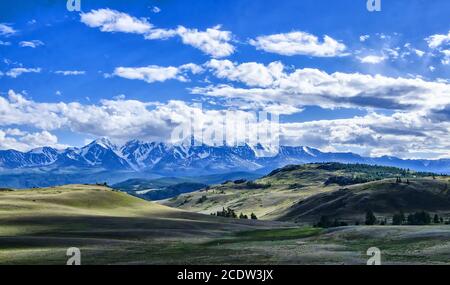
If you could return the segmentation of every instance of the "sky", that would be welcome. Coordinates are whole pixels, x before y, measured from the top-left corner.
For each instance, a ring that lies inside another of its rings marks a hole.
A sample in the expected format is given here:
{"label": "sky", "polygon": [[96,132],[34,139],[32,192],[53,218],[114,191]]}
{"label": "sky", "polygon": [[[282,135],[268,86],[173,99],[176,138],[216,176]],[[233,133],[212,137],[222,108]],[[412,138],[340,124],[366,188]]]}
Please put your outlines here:
{"label": "sky", "polygon": [[[450,159],[450,4],[449,0],[381,0],[381,11],[369,12],[366,0],[264,0],[231,0],[197,1],[190,0],[106,1],[80,0],[80,11],[70,11],[64,1],[1,1],[0,6],[0,149],[15,149],[24,151],[43,146],[62,148],[73,146],[79,147],[94,139],[105,136],[119,142],[135,139],[147,141],[169,141],[175,128],[188,122],[209,126],[230,112],[244,137],[243,121],[264,111],[279,116],[280,144],[309,146],[325,151],[349,151],[368,156],[390,155],[405,158]],[[262,119],[253,123],[255,128],[265,123]]]}

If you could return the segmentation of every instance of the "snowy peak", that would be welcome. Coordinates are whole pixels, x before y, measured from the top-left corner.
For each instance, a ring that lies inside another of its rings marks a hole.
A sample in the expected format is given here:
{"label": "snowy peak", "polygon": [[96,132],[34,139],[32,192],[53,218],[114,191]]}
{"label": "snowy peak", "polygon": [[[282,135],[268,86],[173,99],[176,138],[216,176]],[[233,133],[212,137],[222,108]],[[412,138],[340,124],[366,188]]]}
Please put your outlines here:
{"label": "snowy peak", "polygon": [[86,148],[96,147],[97,146],[106,149],[117,150],[117,146],[113,143],[108,138],[104,137],[93,141],[89,144],[87,146],[83,147],[83,149]]}
{"label": "snowy peak", "polygon": [[446,159],[436,160],[404,160],[394,157],[381,157],[375,158],[365,157],[352,153],[326,153],[307,146],[286,146],[274,147],[258,144],[254,145],[230,146],[225,145],[217,146],[210,146],[186,141],[180,145],[174,145],[157,142],[146,142],[138,140],[131,140],[122,145],[117,145],[107,138],[100,138],[81,148],[68,148],[64,150],[57,150],[50,147],[37,148],[25,153],[14,150],[6,150],[0,151],[0,169],[18,169],[48,167],[59,168],[69,167],[75,171],[79,168],[87,168],[113,170],[140,171],[152,172],[162,174],[178,175],[209,174],[236,171],[272,170],[290,164],[296,164],[320,162],[360,163],[369,164],[374,164],[407,168],[419,171],[426,171],[442,173],[450,173],[450,160]]}

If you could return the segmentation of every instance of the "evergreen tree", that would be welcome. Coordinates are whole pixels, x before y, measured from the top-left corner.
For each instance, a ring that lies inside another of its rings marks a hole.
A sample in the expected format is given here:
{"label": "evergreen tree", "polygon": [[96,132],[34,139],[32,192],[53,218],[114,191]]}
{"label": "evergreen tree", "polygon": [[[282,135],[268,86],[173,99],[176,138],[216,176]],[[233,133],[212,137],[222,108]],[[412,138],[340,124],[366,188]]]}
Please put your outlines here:
{"label": "evergreen tree", "polygon": [[253,220],[257,220],[258,219],[256,215],[253,213],[251,213],[251,219]]}
{"label": "evergreen tree", "polygon": [[366,213],[366,217],[365,224],[368,225],[375,225],[377,221],[377,220],[374,214],[371,210],[368,210]]}
{"label": "evergreen tree", "polygon": [[435,214],[433,219],[433,223],[437,224],[440,223],[440,220],[438,215],[436,214]]}
{"label": "evergreen tree", "polygon": [[404,224],[405,220],[405,214],[404,216],[403,212],[401,212],[397,214],[394,214],[392,221],[392,224],[395,225],[400,225]]}
{"label": "evergreen tree", "polygon": [[241,211],[239,218],[242,219],[248,219],[248,216],[243,214]]}

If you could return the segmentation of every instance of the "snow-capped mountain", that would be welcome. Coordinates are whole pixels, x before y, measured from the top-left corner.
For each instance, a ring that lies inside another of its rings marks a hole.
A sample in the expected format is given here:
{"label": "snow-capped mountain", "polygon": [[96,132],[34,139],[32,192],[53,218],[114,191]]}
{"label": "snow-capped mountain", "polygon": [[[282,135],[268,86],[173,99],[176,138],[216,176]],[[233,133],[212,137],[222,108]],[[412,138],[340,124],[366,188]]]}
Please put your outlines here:
{"label": "snow-capped mountain", "polygon": [[45,147],[25,152],[21,152],[14,150],[0,150],[0,169],[7,170],[34,169],[64,169],[69,168],[75,172],[78,168],[89,169],[97,169],[113,171],[150,172],[171,176],[222,173],[234,171],[269,171],[290,164],[297,164],[315,162],[334,162],[374,164],[407,168],[419,171],[426,171],[444,173],[450,173],[450,159],[432,160],[404,160],[393,157],[380,157],[376,158],[364,157],[351,153],[325,153],[313,148],[302,146],[281,146],[277,148],[268,148],[261,145],[225,146],[191,145],[187,143],[176,145],[154,142],[145,142],[137,140],[133,140],[121,145],[116,145],[106,138],[101,138],[81,148],[68,148],[64,150],[57,150],[50,147]]}

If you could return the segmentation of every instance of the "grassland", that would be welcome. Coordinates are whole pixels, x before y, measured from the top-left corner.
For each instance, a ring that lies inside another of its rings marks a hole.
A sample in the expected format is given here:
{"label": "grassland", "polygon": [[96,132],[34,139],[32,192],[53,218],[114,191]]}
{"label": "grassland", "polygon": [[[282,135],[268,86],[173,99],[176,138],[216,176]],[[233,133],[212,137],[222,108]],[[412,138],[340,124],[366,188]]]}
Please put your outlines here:
{"label": "grassland", "polygon": [[80,247],[82,255],[82,264],[366,264],[366,249],[375,246],[381,248],[383,262],[389,264],[440,264],[447,263],[450,252],[450,226],[425,226],[421,227],[401,226],[354,226],[331,229],[322,229],[282,222],[240,220],[203,215],[170,208],[136,198],[101,186],[83,185],[71,185],[62,187],[0,192],[0,264],[65,264],[67,247]]}

